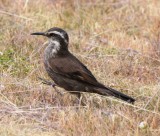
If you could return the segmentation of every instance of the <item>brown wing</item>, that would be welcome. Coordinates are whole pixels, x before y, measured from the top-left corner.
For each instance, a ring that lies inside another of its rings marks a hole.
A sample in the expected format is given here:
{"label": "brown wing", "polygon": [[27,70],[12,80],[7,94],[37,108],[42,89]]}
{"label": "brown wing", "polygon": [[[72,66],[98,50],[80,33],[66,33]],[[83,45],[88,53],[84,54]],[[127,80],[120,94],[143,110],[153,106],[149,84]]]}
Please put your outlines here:
{"label": "brown wing", "polygon": [[76,57],[71,54],[68,54],[67,56],[59,58],[50,59],[49,62],[50,67],[53,71],[54,72],[64,76],[68,78],[73,79],[78,81],[83,82],[94,85],[95,86],[97,86],[102,87],[103,85],[98,82],[97,81],[95,77],[93,75],[87,68],[87,67],[82,64]]}

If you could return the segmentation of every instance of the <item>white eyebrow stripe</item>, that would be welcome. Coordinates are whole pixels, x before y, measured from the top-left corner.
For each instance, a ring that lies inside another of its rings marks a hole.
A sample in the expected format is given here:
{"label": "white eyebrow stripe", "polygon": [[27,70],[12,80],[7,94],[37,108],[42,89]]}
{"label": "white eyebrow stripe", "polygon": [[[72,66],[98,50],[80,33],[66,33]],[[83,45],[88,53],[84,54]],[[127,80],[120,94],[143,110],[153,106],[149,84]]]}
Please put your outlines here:
{"label": "white eyebrow stripe", "polygon": [[48,32],[48,34],[52,34],[50,33],[56,34],[60,36],[64,39],[65,39],[63,34],[61,32],[55,31],[50,31],[52,32]]}
{"label": "white eyebrow stripe", "polygon": [[52,34],[51,33],[59,35],[62,39],[63,38],[66,43],[68,43],[64,36],[61,32],[55,31],[50,31],[52,32],[48,32],[48,34]]}

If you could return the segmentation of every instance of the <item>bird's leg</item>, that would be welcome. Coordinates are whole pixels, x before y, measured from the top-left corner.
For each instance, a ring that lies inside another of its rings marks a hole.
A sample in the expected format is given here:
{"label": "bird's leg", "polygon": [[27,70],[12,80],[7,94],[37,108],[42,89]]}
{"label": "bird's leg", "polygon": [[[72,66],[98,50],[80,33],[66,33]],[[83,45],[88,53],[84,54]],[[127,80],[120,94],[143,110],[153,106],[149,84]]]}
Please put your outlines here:
{"label": "bird's leg", "polygon": [[43,81],[42,82],[42,83],[48,85],[52,86],[55,90],[57,92],[61,95],[63,94],[56,88],[56,84],[53,82],[52,82],[40,77],[37,78]]}
{"label": "bird's leg", "polygon": [[78,100],[78,105],[81,106],[79,105],[85,106],[87,105],[83,102],[82,101],[82,97],[81,93],[77,92],[73,92],[71,93],[75,94]]}
{"label": "bird's leg", "polygon": [[41,80],[43,84],[50,85],[50,86],[55,87],[57,85],[53,82],[52,82],[40,77],[37,78]]}

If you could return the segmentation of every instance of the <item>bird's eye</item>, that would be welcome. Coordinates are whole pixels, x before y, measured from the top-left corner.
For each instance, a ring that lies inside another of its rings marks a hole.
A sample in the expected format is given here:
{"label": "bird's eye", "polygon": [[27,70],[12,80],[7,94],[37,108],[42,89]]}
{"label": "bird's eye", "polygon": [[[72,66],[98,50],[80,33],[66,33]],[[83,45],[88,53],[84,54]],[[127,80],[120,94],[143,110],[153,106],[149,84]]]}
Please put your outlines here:
{"label": "bird's eye", "polygon": [[48,36],[51,37],[56,35],[57,34],[51,33],[49,33]]}

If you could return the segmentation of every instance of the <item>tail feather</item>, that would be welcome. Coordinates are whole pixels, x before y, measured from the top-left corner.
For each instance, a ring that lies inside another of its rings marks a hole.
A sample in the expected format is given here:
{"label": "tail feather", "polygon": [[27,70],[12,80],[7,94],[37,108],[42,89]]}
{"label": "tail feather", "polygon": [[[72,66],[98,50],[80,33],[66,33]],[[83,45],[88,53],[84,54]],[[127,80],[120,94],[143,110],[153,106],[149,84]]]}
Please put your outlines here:
{"label": "tail feather", "polygon": [[96,90],[96,93],[103,95],[110,95],[125,101],[130,103],[134,104],[135,100],[135,99],[120,92],[116,90],[109,87],[105,87],[103,88],[98,88],[94,89]]}

